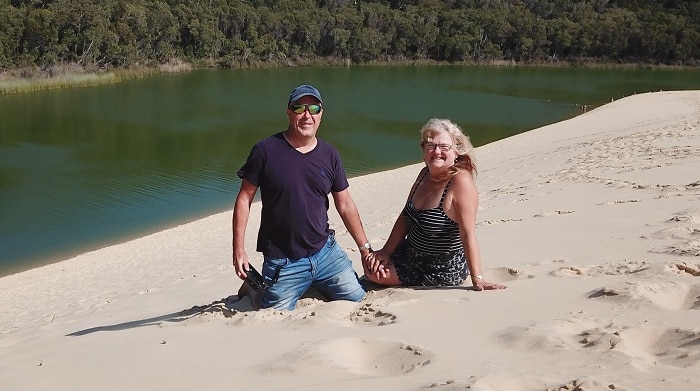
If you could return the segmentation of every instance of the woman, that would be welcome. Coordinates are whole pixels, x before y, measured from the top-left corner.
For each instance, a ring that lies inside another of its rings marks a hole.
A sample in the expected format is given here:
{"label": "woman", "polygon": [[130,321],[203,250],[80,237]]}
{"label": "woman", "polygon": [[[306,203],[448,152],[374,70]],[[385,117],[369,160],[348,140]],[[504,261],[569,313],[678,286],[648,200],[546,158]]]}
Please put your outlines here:
{"label": "woman", "polygon": [[470,274],[474,290],[502,289],[506,286],[485,281],[481,275],[481,262],[478,242],[475,234],[478,199],[475,177],[477,172],[472,154],[473,148],[468,138],[456,124],[446,119],[432,119],[421,128],[421,146],[426,167],[422,169],[413,185],[402,213],[397,219],[383,248],[365,255],[362,260],[366,277],[377,284],[393,286],[460,286]]}

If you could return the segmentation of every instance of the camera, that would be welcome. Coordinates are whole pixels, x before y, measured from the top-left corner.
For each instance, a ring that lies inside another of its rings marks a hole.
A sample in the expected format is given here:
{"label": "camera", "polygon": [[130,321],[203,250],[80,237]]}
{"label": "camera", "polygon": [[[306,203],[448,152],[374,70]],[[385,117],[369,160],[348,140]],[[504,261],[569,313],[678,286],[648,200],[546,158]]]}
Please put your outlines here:
{"label": "camera", "polygon": [[249,264],[249,269],[247,272],[247,276],[245,280],[252,288],[259,291],[264,290],[267,286],[262,276],[253,266]]}

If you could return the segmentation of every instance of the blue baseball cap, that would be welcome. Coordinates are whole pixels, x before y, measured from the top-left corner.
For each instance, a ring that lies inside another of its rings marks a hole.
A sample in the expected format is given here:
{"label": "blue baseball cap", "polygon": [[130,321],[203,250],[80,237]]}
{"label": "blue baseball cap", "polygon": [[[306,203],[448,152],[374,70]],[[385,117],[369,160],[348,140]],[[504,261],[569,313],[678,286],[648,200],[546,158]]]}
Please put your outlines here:
{"label": "blue baseball cap", "polygon": [[305,96],[312,96],[317,99],[321,103],[323,103],[320,92],[314,87],[310,85],[305,84],[297,87],[291,92],[289,99],[288,104],[292,104],[301,98]]}

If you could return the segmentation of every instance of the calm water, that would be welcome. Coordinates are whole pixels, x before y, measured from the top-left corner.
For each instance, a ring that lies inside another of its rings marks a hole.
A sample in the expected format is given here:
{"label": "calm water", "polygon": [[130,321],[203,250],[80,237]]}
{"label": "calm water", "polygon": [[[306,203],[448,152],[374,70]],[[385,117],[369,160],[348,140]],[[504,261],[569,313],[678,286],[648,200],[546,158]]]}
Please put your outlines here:
{"label": "calm water", "polygon": [[645,71],[460,67],[375,67],[197,71],[183,75],[153,77],[97,87],[0,96],[0,275],[53,261],[227,209],[232,207],[239,185],[235,174],[254,142],[286,127],[285,104],[290,90],[300,83],[314,83],[322,92],[326,109],[319,135],[335,144],[340,150],[350,177],[419,162],[417,139],[419,127],[431,117],[451,118],[464,128],[477,146],[580,114],[582,103],[594,107],[631,94],[659,90],[700,89],[700,71]]}

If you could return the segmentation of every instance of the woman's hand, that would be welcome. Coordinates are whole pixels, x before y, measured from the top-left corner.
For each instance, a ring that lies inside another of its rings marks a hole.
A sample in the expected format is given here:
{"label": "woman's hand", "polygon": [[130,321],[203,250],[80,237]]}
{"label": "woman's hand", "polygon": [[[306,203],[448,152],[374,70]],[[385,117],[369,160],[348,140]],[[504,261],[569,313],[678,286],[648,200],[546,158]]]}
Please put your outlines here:
{"label": "woman's hand", "polygon": [[364,266],[369,272],[373,274],[377,272],[381,268],[382,268],[385,261],[383,253],[379,250],[380,251],[371,251],[366,254],[362,256],[362,262]]}
{"label": "woman's hand", "polygon": [[369,277],[371,281],[381,284],[386,280],[392,277],[393,272],[390,266],[390,257],[382,250],[371,252],[362,256],[362,261],[365,274]]}
{"label": "woman's hand", "polygon": [[505,289],[508,287],[507,286],[495,283],[489,282],[485,280],[473,277],[472,278],[472,284],[475,290],[477,291],[490,290],[494,290]]}

